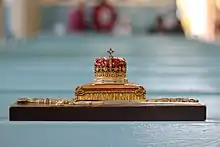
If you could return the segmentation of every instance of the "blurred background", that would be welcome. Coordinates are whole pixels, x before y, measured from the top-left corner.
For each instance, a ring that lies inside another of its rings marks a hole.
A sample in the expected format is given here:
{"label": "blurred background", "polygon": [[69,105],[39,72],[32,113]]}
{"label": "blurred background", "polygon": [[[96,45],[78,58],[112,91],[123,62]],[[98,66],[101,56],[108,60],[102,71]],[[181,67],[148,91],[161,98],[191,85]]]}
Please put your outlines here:
{"label": "blurred background", "polygon": [[149,0],[73,0],[1,0],[1,36],[8,39],[9,38],[17,39],[18,38],[35,37],[39,35],[66,35],[89,32],[108,33],[112,35],[145,35],[157,33],[174,33],[183,34],[189,37],[193,36],[201,39],[210,40],[218,40],[219,36],[219,24],[220,20],[218,15],[219,11],[219,0]]}

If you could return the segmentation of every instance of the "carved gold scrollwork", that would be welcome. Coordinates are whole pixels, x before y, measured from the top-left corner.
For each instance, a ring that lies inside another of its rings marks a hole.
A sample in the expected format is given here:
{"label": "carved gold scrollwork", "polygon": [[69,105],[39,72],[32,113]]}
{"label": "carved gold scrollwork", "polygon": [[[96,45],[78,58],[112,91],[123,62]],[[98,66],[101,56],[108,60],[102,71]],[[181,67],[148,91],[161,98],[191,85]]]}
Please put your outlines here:
{"label": "carved gold scrollwork", "polygon": [[104,72],[107,72],[108,68],[107,70],[107,67],[105,67],[103,68]]}
{"label": "carved gold scrollwork", "polygon": [[146,90],[141,86],[139,86],[139,87],[135,92],[135,93],[137,96],[141,96],[146,94]]}
{"label": "carved gold scrollwork", "polygon": [[97,66],[95,69],[96,73],[97,72],[100,70]]}
{"label": "carved gold scrollwork", "polygon": [[126,67],[122,67],[122,71],[125,72],[126,71]]}
{"label": "carved gold scrollwork", "polygon": [[122,100],[131,101],[136,100],[145,101],[146,99],[144,92],[145,91],[142,91],[137,94],[132,92],[126,91],[120,92],[122,91],[109,92],[111,91],[101,91],[103,92],[97,91],[89,91],[91,92],[87,92],[85,95],[81,96],[77,96],[76,99],[80,101],[97,100],[101,101],[116,100]]}
{"label": "carved gold scrollwork", "polygon": [[126,76],[127,75],[123,72],[96,72],[95,75],[95,77],[109,78],[120,77],[121,78],[125,78]]}
{"label": "carved gold scrollwork", "polygon": [[77,87],[75,91],[75,95],[77,96],[81,96],[85,95],[85,94],[84,90],[80,87]]}
{"label": "carved gold scrollwork", "polygon": [[118,70],[117,66],[116,68],[115,66],[114,71],[117,72]]}
{"label": "carved gold scrollwork", "polygon": [[31,99],[30,98],[22,97],[18,99],[17,102],[17,103],[21,104],[19,103],[30,103],[31,101]]}

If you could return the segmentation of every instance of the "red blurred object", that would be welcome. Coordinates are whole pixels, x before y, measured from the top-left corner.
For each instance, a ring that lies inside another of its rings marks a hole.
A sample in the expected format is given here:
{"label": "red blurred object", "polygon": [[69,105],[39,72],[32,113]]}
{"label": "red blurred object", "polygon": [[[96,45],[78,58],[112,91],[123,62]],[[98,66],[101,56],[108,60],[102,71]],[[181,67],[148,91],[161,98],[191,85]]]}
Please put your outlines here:
{"label": "red blurred object", "polygon": [[84,14],[84,10],[82,9],[76,9],[78,10],[74,10],[70,13],[68,23],[68,32],[80,32],[85,30],[85,25],[84,16],[85,18]]}
{"label": "red blurred object", "polygon": [[93,8],[93,22],[95,29],[99,32],[111,32],[113,30],[115,23],[117,19],[117,14],[115,8],[113,6],[106,3],[101,3],[103,4],[98,5]]}

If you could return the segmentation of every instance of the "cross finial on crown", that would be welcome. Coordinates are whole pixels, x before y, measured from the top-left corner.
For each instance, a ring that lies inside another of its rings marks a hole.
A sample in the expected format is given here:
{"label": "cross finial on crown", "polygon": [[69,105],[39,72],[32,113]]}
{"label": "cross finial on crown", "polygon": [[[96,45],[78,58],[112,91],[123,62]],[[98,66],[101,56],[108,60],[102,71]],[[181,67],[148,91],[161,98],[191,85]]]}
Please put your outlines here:
{"label": "cross finial on crown", "polygon": [[111,55],[115,52],[110,48],[107,52],[109,53],[109,58],[113,58],[113,55]]}

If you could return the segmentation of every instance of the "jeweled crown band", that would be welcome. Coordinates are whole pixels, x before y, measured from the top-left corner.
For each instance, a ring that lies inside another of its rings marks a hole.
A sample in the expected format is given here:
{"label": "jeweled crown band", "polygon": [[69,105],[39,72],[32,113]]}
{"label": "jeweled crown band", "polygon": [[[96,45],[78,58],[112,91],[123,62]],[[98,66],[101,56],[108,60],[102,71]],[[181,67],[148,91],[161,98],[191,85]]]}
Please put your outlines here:
{"label": "jeweled crown band", "polygon": [[104,78],[117,78],[115,77],[121,78],[125,78],[126,77],[126,73],[122,72],[95,72],[94,75],[95,73],[95,77]]}
{"label": "jeweled crown band", "polygon": [[120,66],[111,68],[104,66],[105,67],[101,66],[95,66],[95,70],[94,68],[95,72],[121,72],[126,73],[126,66]]}
{"label": "jeweled crown band", "polygon": [[95,84],[104,84],[102,83],[109,84],[127,84],[128,83],[128,79],[126,78],[95,78],[94,81]]}

